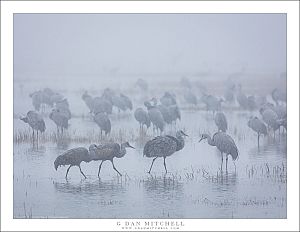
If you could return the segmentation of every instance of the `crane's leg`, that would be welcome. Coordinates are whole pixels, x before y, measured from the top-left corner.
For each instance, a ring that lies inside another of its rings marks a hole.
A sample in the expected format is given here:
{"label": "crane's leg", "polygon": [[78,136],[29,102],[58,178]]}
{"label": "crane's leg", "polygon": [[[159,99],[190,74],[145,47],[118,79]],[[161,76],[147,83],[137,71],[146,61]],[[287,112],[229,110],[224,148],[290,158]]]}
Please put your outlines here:
{"label": "crane's leg", "polygon": [[102,161],[99,166],[98,175],[98,177],[100,177],[100,173],[101,167],[104,161]]}
{"label": "crane's leg", "polygon": [[228,154],[226,154],[226,171],[227,173],[227,169],[228,159]]}
{"label": "crane's leg", "polygon": [[67,170],[65,177],[65,179],[67,179],[68,173],[70,169],[72,166],[71,164]]}
{"label": "crane's leg", "polygon": [[34,128],[33,130],[32,138],[33,140],[33,145],[34,143]]}
{"label": "crane's leg", "polygon": [[152,163],[150,167],[150,170],[147,172],[150,174],[154,161],[159,157],[155,157],[152,161]]}
{"label": "crane's leg", "polygon": [[167,174],[166,161],[166,157],[164,157],[164,165],[165,171]]}
{"label": "crane's leg", "polygon": [[260,134],[258,132],[258,148],[259,146],[259,142]]}
{"label": "crane's leg", "polygon": [[87,178],[83,172],[82,171],[80,165],[78,166],[79,168],[81,173],[85,178],[86,179]]}
{"label": "crane's leg", "polygon": [[38,129],[37,132],[37,149],[38,147],[38,140],[39,142],[38,137]]}
{"label": "crane's leg", "polygon": [[112,166],[113,164],[113,169],[121,176],[123,175],[118,171],[114,165],[113,160],[111,160]]}
{"label": "crane's leg", "polygon": [[221,151],[221,170],[222,172],[223,160],[223,153]]}

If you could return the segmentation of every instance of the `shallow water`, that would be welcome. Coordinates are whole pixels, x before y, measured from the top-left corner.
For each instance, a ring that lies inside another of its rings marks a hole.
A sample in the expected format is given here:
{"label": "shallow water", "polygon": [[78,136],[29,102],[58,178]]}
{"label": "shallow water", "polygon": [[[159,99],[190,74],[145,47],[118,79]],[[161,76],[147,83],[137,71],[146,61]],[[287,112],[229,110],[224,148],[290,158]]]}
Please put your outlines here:
{"label": "shallow water", "polygon": [[[117,140],[128,140],[136,149],[127,149],[127,153],[124,158],[114,160],[116,168],[124,175],[119,177],[109,161],[104,162],[101,171],[101,180],[97,176],[99,162],[82,163],[81,168],[88,178],[84,180],[76,166],[70,169],[68,182],[65,178],[66,167],[60,167],[56,172],[53,163],[56,157],[68,149],[80,146],[88,147],[91,143],[70,141],[65,143],[41,142],[36,149],[30,142],[14,142],[14,218],[161,218],[286,218],[286,134],[276,135],[275,140],[271,135],[261,139],[260,149],[257,145],[257,135],[247,127],[247,119],[254,113],[237,111],[235,112],[225,111],[229,125],[228,133],[235,140],[240,153],[239,159],[235,162],[236,169],[230,157],[228,165],[228,173],[220,170],[221,160],[219,152],[204,141],[198,143],[200,133],[207,132],[211,134],[216,131],[212,115],[204,111],[191,110],[182,112],[182,120],[177,124],[177,128],[183,128],[189,136],[183,149],[166,159],[168,172],[165,176],[162,158],[156,159],[150,176],[147,172],[152,160],[142,156],[142,150],[145,142],[143,136],[139,137],[139,128],[133,117],[132,112],[112,119],[112,134],[125,133],[130,133],[130,137],[120,135]],[[80,135],[85,137],[92,133],[99,133],[96,126],[89,117],[75,117],[70,120],[70,127],[68,131],[68,136]],[[15,118],[14,123],[15,133],[22,131],[30,133],[28,126]],[[50,120],[45,118],[47,130],[55,133],[56,129]],[[148,138],[154,137],[152,129],[148,129],[147,134]],[[168,128],[166,133],[174,133],[175,128]],[[101,143],[100,139],[95,139],[93,143]]]}

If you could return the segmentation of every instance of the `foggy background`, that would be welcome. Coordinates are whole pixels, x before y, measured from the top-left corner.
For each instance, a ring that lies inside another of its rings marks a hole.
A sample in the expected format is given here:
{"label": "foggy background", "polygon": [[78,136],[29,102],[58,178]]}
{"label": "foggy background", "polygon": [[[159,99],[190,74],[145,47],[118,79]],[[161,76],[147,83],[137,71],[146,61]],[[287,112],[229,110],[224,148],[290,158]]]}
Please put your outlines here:
{"label": "foggy background", "polygon": [[286,15],[282,14],[14,14],[14,79],[41,78],[58,75],[68,79],[77,76],[87,75],[85,76],[146,75],[196,75],[197,73],[222,74],[226,75],[235,72],[278,74],[286,70]]}

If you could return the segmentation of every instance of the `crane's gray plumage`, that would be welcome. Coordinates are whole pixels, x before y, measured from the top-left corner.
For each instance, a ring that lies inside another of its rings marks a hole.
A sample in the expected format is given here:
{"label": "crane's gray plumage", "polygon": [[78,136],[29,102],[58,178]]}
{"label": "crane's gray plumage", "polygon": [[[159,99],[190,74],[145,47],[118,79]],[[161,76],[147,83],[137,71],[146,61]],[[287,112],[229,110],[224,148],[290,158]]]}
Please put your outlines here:
{"label": "crane's gray plumage", "polygon": [[282,91],[277,88],[275,88],[272,92],[272,98],[276,104],[277,106],[279,103],[280,102],[285,102],[287,101],[287,97],[286,93]]}
{"label": "crane's gray plumage", "polygon": [[95,114],[99,113],[103,113],[112,114],[112,110],[113,106],[111,102],[107,99],[103,97],[95,97],[93,100],[93,108],[92,112]]}
{"label": "crane's gray plumage", "polygon": [[169,106],[178,104],[176,103],[176,99],[175,95],[172,94],[168,92],[165,92],[163,96],[160,99],[161,104],[168,107]]}
{"label": "crane's gray plumage", "polygon": [[96,123],[100,128],[101,132],[101,137],[102,135],[102,131],[104,131],[106,135],[111,132],[111,123],[109,117],[104,113],[98,113],[94,116],[94,120]]}
{"label": "crane's gray plumage", "polygon": [[134,114],[135,119],[139,122],[140,126],[140,130],[143,126],[144,125],[146,125],[148,129],[150,126],[150,122],[151,124],[149,116],[147,112],[141,108],[137,108],[134,113]]}
{"label": "crane's gray plumage", "polygon": [[171,135],[161,136],[155,137],[155,138],[147,142],[144,147],[143,154],[145,156],[151,158],[151,157],[155,157],[152,162],[150,169],[147,173],[150,173],[154,162],[158,157],[163,157],[164,159],[164,167],[167,174],[167,170],[165,161],[166,157],[170,156],[177,151],[183,149],[184,145],[184,140],[183,136],[187,136],[182,130],[178,131],[177,130],[176,137],[170,136]]}
{"label": "crane's gray plumage", "polygon": [[255,97],[251,95],[252,96],[248,96],[247,98],[247,102],[248,100],[247,105],[248,109],[252,111],[256,109],[257,106],[256,105]]}
{"label": "crane's gray plumage", "polygon": [[117,108],[120,113],[121,109],[122,111],[126,111],[127,107],[125,102],[124,99],[119,96],[115,95],[112,96],[112,101],[113,105]]}
{"label": "crane's gray plumage", "polygon": [[121,158],[125,156],[126,152],[126,148],[135,148],[128,143],[130,142],[125,142],[120,145],[117,143],[112,143],[101,145],[96,146],[98,145],[93,144],[89,147],[89,151],[92,158],[92,160],[97,161],[101,160],[102,161],[99,166],[98,174],[98,178],[100,176],[100,172],[103,162],[107,160],[111,161],[114,170],[121,176],[122,176],[120,172],[115,168],[113,161],[114,158]]}
{"label": "crane's gray plumage", "polygon": [[222,171],[223,161],[223,153],[227,154],[226,155],[226,169],[227,171],[228,155],[231,155],[233,161],[234,160],[235,161],[238,157],[238,149],[233,139],[227,134],[223,132],[218,132],[214,134],[212,138],[207,134],[202,134],[200,139],[199,141],[200,143],[203,139],[207,139],[208,140],[208,144],[212,146],[216,146],[221,153],[222,160],[221,169]]}
{"label": "crane's gray plumage", "polygon": [[265,124],[257,117],[251,117],[248,122],[247,124],[248,126],[249,127],[257,133],[258,137],[258,147],[259,145],[259,139],[261,134],[266,135],[267,135],[267,128]]}
{"label": "crane's gray plumage", "polygon": [[148,83],[143,79],[139,78],[136,82],[136,85],[142,89],[140,90],[147,91],[148,89]]}
{"label": "crane's gray plumage", "polygon": [[67,151],[62,154],[63,155],[58,156],[54,162],[54,166],[56,170],[60,166],[70,165],[68,169],[67,170],[65,178],[67,179],[67,177],[69,170],[72,166],[78,166],[82,175],[86,178],[85,174],[82,171],[80,165],[83,161],[88,163],[88,162],[92,161],[92,159],[87,149],[83,147],[77,147],[79,148],[74,148]]}
{"label": "crane's gray plumage", "polygon": [[224,99],[220,99],[220,100],[214,96],[210,95],[204,95],[202,96],[202,100],[206,105],[207,112],[208,111],[212,111],[214,115],[215,111],[220,111],[221,109],[221,103],[223,100]]}
{"label": "crane's gray plumage", "polygon": [[219,131],[226,132],[228,128],[227,125],[227,120],[225,114],[222,112],[217,112],[214,119],[216,126],[217,124],[218,130]]}
{"label": "crane's gray plumage", "polygon": [[269,108],[265,109],[260,109],[260,112],[262,116],[263,120],[267,125],[273,129],[274,133],[274,138],[275,136],[275,131],[279,129],[280,125],[279,119],[278,116],[275,111]]}
{"label": "crane's gray plumage", "polygon": [[163,105],[158,105],[157,107],[158,109],[161,113],[165,122],[165,123],[170,124],[171,124],[172,121],[171,116],[169,110],[169,108],[167,106]]}
{"label": "crane's gray plumage", "polygon": [[163,116],[159,109],[155,106],[151,105],[152,104],[148,101],[147,101],[143,104],[147,107],[149,118],[153,125],[153,129],[160,129],[161,133],[163,131],[165,126],[165,122],[163,118]]}
{"label": "crane's gray plumage", "polygon": [[57,109],[53,109],[49,116],[50,119],[56,124],[58,133],[59,133],[59,128],[63,134],[63,130],[68,128],[68,122],[69,118],[66,114],[65,112],[61,112],[61,110]]}
{"label": "crane's gray plumage", "polygon": [[197,99],[196,95],[189,90],[187,91],[185,91],[184,97],[186,102],[190,104],[197,105]]}
{"label": "crane's gray plumage", "polygon": [[91,114],[93,111],[94,106],[93,101],[93,97],[91,95],[90,96],[86,90],[82,96],[82,99],[85,103],[89,109],[90,111]]}
{"label": "crane's gray plumage", "polygon": [[237,100],[239,104],[239,105],[241,108],[246,110],[247,108],[248,110],[248,100],[247,96],[243,93],[241,88],[242,88],[240,84],[239,87],[237,95]]}
{"label": "crane's gray plumage", "polygon": [[127,109],[132,110],[133,107],[132,102],[129,97],[124,95],[125,94],[120,94],[120,98],[124,101],[123,102],[125,105]]}
{"label": "crane's gray plumage", "polygon": [[29,125],[33,130],[33,142],[34,140],[34,131],[36,131],[37,133],[37,139],[38,141],[38,131],[43,132],[47,129],[46,128],[44,120],[42,116],[38,113],[34,111],[28,111],[26,117],[20,119],[26,123],[30,124]]}

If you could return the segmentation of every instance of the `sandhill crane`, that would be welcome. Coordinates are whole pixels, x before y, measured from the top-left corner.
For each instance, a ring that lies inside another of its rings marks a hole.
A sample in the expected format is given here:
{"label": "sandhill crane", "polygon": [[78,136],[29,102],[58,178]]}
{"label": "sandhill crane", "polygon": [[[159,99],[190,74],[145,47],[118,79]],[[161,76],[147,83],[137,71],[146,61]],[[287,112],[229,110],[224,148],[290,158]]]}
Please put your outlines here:
{"label": "sandhill crane", "polygon": [[104,131],[106,135],[111,132],[111,123],[109,117],[104,113],[98,113],[94,116],[94,120],[99,127],[100,127],[101,133],[101,138],[102,136],[102,132]]}
{"label": "sandhill crane", "polygon": [[104,161],[108,160],[111,161],[114,170],[121,176],[123,175],[115,168],[113,160],[115,158],[121,158],[125,156],[126,152],[126,148],[135,148],[128,143],[130,142],[126,142],[121,144],[121,146],[117,143],[112,143],[101,145],[96,146],[98,145],[93,144],[89,147],[89,151],[92,158],[95,161],[101,160],[99,167],[98,173],[98,177],[100,177],[100,173],[101,167]]}
{"label": "sandhill crane", "polygon": [[179,107],[175,104],[176,105],[172,105],[168,107],[170,118],[171,116],[171,122],[175,122],[175,126],[176,124],[176,120],[178,120],[176,119],[181,120],[181,113]]}
{"label": "sandhill crane", "polygon": [[59,136],[59,129],[61,129],[61,133],[63,134],[63,130],[68,128],[68,121],[69,119],[67,115],[63,112],[62,112],[58,109],[53,109],[49,116],[50,119],[55,123],[57,127],[57,132]]}
{"label": "sandhill crane", "polygon": [[214,118],[215,124],[217,125],[218,129],[218,131],[226,132],[227,128],[228,128],[227,125],[227,120],[225,114],[222,112],[217,112]]}
{"label": "sandhill crane", "polygon": [[185,90],[184,98],[186,102],[193,105],[197,105],[197,99],[196,95],[189,90],[187,90],[186,92]]}
{"label": "sandhill crane", "polygon": [[140,128],[141,130],[143,127],[143,125],[146,125],[148,129],[150,126],[150,119],[148,114],[145,110],[141,108],[137,108],[134,113],[134,115],[135,119],[139,122]]}
{"label": "sandhill crane", "polygon": [[176,99],[175,95],[172,94],[168,92],[165,92],[163,96],[160,99],[161,104],[168,107],[169,106],[178,104],[176,103]]}
{"label": "sandhill crane", "polygon": [[221,102],[223,102],[223,99],[219,99],[214,96],[210,95],[204,95],[202,96],[202,100],[206,105],[206,110],[208,111],[212,111],[214,116],[215,112],[216,111],[222,110],[221,109]]}
{"label": "sandhill crane", "polygon": [[183,87],[190,89],[192,88],[192,85],[189,79],[185,77],[182,77],[180,81],[180,85]]}
{"label": "sandhill crane", "polygon": [[67,180],[67,177],[69,170],[72,166],[78,166],[80,171],[82,175],[86,178],[85,174],[82,171],[80,165],[82,161],[87,162],[93,161],[87,149],[83,147],[77,147],[79,148],[75,148],[68,150],[61,155],[58,156],[54,162],[54,166],[56,170],[60,166],[70,165],[67,170],[65,177]]}
{"label": "sandhill crane", "polygon": [[163,105],[159,104],[161,105],[157,105],[157,108],[161,113],[165,122],[165,123],[170,124],[171,124],[172,120],[171,121],[171,116],[169,110],[169,108],[167,106]]}
{"label": "sandhill crane", "polygon": [[212,140],[211,137],[207,134],[202,134],[200,139],[199,142],[200,142],[205,139],[209,140],[208,141],[208,144],[212,146],[216,146],[221,153],[222,162],[221,163],[221,169],[222,171],[223,161],[223,153],[227,154],[226,155],[226,170],[227,172],[228,155],[231,155],[233,161],[235,161],[238,157],[238,149],[233,139],[227,134],[223,132],[218,132],[213,135]]}
{"label": "sandhill crane", "polygon": [[26,116],[27,117],[19,118],[26,123],[28,123],[31,128],[32,128],[33,132],[33,143],[34,141],[34,131],[36,131],[37,133],[37,140],[38,142],[38,131],[43,132],[46,130],[45,122],[44,121],[41,115],[34,111],[28,111],[28,112]]}
{"label": "sandhill crane", "polygon": [[264,122],[270,127],[273,129],[274,135],[274,139],[275,137],[275,131],[279,129],[280,125],[280,122],[278,116],[275,111],[269,108],[265,109],[261,108],[260,111],[261,114]]}
{"label": "sandhill crane", "polygon": [[115,95],[112,96],[112,101],[113,105],[117,108],[119,113],[122,111],[120,110],[125,111],[126,111],[127,107],[125,102],[124,99],[119,96]]}
{"label": "sandhill crane", "polygon": [[276,104],[277,106],[279,103],[280,102],[285,102],[287,101],[287,97],[286,93],[281,90],[280,90],[277,88],[276,88],[272,91],[271,96],[272,94],[272,98]]}
{"label": "sandhill crane", "polygon": [[90,96],[86,90],[82,96],[82,99],[85,103],[89,109],[90,111],[91,114],[93,111],[94,106],[93,105],[93,97],[91,95]]}
{"label": "sandhill crane", "polygon": [[176,137],[170,136],[171,135],[161,136],[155,137],[155,138],[147,142],[144,147],[143,154],[145,156],[150,158],[154,157],[151,164],[150,168],[148,172],[150,174],[154,161],[159,157],[163,157],[164,159],[164,165],[165,171],[167,174],[166,161],[166,157],[170,156],[177,151],[183,149],[184,145],[184,140],[183,136],[188,136],[181,130],[176,132]]}
{"label": "sandhill crane", "polygon": [[112,114],[112,110],[113,106],[111,102],[103,97],[95,97],[93,100],[93,108],[92,112],[95,114],[99,113],[103,113]]}
{"label": "sandhill crane", "polygon": [[163,116],[160,111],[156,106],[150,105],[152,104],[148,101],[144,102],[144,104],[147,108],[149,117],[151,122],[152,122],[153,128],[153,130],[157,130],[157,132],[159,128],[160,132],[162,132],[164,130],[165,124],[163,117]]}
{"label": "sandhill crane", "polygon": [[266,135],[267,135],[267,127],[265,125],[259,118],[255,117],[251,117],[248,122],[247,124],[248,126],[249,127],[257,133],[258,139],[258,148],[259,146],[259,139],[261,134]]}
{"label": "sandhill crane", "polygon": [[238,86],[239,87],[238,90],[237,97],[236,97],[240,107],[245,110],[248,109],[248,99],[246,95],[242,92],[242,88],[240,83]]}
{"label": "sandhill crane", "polygon": [[42,91],[34,91],[36,92],[32,93],[29,95],[32,99],[32,104],[37,112],[38,111],[39,111],[41,107],[41,105],[43,102],[43,98],[42,93],[43,95]]}
{"label": "sandhill crane", "polygon": [[59,111],[59,113],[68,119],[68,120],[71,119],[71,113],[69,108],[69,104],[67,100],[68,99],[64,99],[60,101],[55,104],[55,108]]}
{"label": "sandhill crane", "polygon": [[124,101],[123,102],[125,105],[127,109],[132,110],[133,106],[132,105],[132,100],[131,102],[130,98],[123,94],[120,94],[120,98]]}
{"label": "sandhill crane", "polygon": [[136,85],[142,89],[140,90],[147,91],[148,89],[148,83],[143,79],[139,78],[136,82]]}

